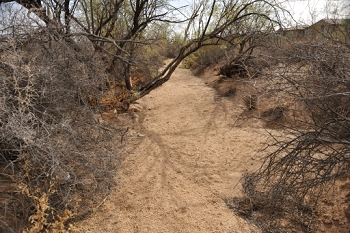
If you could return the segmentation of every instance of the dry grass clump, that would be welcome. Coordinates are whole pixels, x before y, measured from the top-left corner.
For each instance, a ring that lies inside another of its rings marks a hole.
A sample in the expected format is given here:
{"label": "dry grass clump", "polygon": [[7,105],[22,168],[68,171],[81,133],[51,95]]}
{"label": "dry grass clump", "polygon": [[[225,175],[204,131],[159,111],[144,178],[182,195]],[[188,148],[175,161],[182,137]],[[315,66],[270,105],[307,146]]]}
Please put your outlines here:
{"label": "dry grass clump", "polygon": [[276,106],[274,107],[262,112],[260,116],[260,117],[264,122],[265,120],[265,127],[268,128],[273,129],[282,128],[286,126],[287,124],[296,123],[294,122],[288,122],[288,120],[286,114],[286,107],[280,106]]}
{"label": "dry grass clump", "polygon": [[235,96],[237,92],[237,89],[233,87],[230,88],[222,94],[222,96],[227,97]]}
{"label": "dry grass clump", "polygon": [[[99,103],[91,104],[92,99],[99,100],[107,88],[108,77],[101,71],[103,63],[98,54],[91,53],[89,46],[78,44],[50,31],[43,30],[19,37],[9,37],[1,43],[0,60],[0,74],[2,78],[0,85],[0,180],[0,229],[4,232],[64,232],[72,231],[72,221],[82,218],[93,211],[109,192],[114,183],[113,176],[118,163],[119,146],[112,142],[119,130],[95,121],[94,115],[100,110]],[[51,40],[53,35],[56,40]]]}
{"label": "dry grass clump", "polygon": [[284,111],[285,111],[285,107],[280,106],[276,106],[278,107],[271,108],[268,110],[264,111],[261,115],[262,119],[263,119],[268,122],[276,122],[284,118],[285,118]]}
{"label": "dry grass clump", "polygon": [[277,195],[275,196],[270,193],[259,192],[253,187],[254,183],[250,179],[249,175],[245,175],[243,184],[244,192],[249,195],[242,197],[227,198],[224,200],[228,208],[255,225],[264,232],[278,233],[281,232],[312,232],[316,229],[315,225],[316,222],[313,201],[316,200],[311,200],[307,203],[298,202],[289,195]]}
{"label": "dry grass clump", "polygon": [[219,70],[218,75],[222,75],[226,77],[231,78],[234,76],[236,76],[240,78],[243,78],[248,77],[248,71],[246,65],[241,61],[239,61],[239,62],[231,64],[227,64],[220,67]]}

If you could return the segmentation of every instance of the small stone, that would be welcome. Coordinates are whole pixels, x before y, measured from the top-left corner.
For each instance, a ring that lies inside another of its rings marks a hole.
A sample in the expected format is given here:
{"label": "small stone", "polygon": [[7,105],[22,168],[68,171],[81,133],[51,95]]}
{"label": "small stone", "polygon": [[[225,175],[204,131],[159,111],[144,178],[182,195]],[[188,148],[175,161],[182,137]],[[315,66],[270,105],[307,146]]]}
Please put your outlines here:
{"label": "small stone", "polygon": [[138,134],[138,137],[144,137],[146,135],[140,134]]}

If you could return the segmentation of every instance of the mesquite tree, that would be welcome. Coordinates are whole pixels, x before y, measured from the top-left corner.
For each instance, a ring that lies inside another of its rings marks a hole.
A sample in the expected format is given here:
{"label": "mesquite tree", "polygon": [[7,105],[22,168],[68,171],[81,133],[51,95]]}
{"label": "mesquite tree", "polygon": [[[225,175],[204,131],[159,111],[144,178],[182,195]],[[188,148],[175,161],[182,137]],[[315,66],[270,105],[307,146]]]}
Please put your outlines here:
{"label": "mesquite tree", "polygon": [[[166,0],[139,0],[135,1],[113,0],[96,1],[72,0],[62,1],[16,1],[21,5],[37,15],[48,26],[54,27],[60,32],[66,34],[66,38],[83,35],[93,44],[96,50],[100,50],[112,57],[111,61],[106,70],[113,76],[123,76],[127,89],[132,90],[132,82],[130,72],[130,67],[137,66],[140,60],[135,59],[134,55],[139,47],[150,45],[153,38],[145,32],[150,28],[157,24],[167,23],[168,25],[181,24],[184,29],[183,34],[183,46],[176,57],[160,74],[155,77],[146,85],[138,90],[140,98],[169,79],[174,70],[183,59],[203,46],[218,44],[224,40],[241,46],[240,54],[246,53],[245,46],[254,34],[262,30],[266,31],[274,29],[279,20],[278,13],[282,11],[276,1],[258,0],[245,0],[227,1],[223,0],[203,1],[194,1],[190,6],[174,7]],[[0,3],[11,2],[10,0],[1,0]],[[182,19],[178,21],[180,15]]]}
{"label": "mesquite tree", "polygon": [[0,72],[2,79],[0,86],[0,132],[0,166],[4,167],[0,174],[7,181],[0,183],[8,189],[15,182],[17,190],[0,194],[0,215],[10,219],[0,219],[0,223],[8,220],[17,226],[3,226],[11,231],[18,231],[29,219],[33,231],[52,231],[65,229],[66,223],[74,216],[78,219],[93,210],[93,203],[99,203],[109,193],[112,182],[118,150],[118,145],[111,143],[116,132],[120,134],[123,141],[123,131],[107,125],[95,113],[103,111],[98,102],[101,98],[101,93],[108,91],[113,83],[123,80],[127,89],[132,89],[131,71],[145,63],[143,54],[138,54],[153,43],[157,37],[157,32],[164,32],[164,27],[176,25],[184,29],[178,42],[179,47],[175,57],[165,68],[152,76],[146,83],[124,98],[123,102],[128,104],[146,95],[169,80],[176,67],[188,56],[205,46],[218,45],[224,41],[236,46],[241,45],[241,54],[244,54],[244,44],[249,44],[249,39],[260,30],[273,30],[278,22],[276,15],[280,9],[274,1],[252,0],[227,1],[223,0],[193,1],[191,5],[182,7],[174,7],[166,0],[67,0],[61,1],[17,0],[17,6],[6,8],[14,1],[0,0]]}

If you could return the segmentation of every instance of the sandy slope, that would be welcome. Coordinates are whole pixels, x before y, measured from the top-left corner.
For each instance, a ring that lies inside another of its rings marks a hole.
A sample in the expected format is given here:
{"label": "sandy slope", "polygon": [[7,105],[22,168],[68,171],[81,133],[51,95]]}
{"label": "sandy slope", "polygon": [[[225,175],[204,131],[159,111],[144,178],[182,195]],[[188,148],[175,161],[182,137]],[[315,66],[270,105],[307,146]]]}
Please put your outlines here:
{"label": "sandy slope", "polygon": [[134,139],[136,147],[131,142],[127,150],[127,155],[117,177],[119,185],[102,206],[87,220],[82,223],[85,232],[235,232],[259,232],[256,228],[237,216],[227,208],[223,199],[229,197],[240,195],[240,189],[239,180],[243,173],[256,167],[258,161],[254,160],[254,154],[260,148],[260,144],[266,137],[265,132],[259,127],[247,127],[234,125],[238,115],[242,112],[244,107],[227,99],[217,96],[215,90],[207,86],[204,81],[192,75],[189,70],[178,68],[169,82],[151,93],[133,106],[135,122],[133,129],[129,131],[129,140]]}

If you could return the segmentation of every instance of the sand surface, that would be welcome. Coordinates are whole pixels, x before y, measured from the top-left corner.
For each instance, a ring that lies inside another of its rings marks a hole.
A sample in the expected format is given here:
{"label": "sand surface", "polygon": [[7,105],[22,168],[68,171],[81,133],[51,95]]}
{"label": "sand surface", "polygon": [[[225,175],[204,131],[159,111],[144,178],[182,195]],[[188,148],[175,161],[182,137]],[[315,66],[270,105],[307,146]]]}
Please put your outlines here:
{"label": "sand surface", "polygon": [[134,123],[128,133],[129,145],[126,146],[126,155],[116,177],[118,185],[96,212],[81,224],[85,232],[143,232],[147,233],[160,232],[260,232],[257,228],[236,215],[226,205],[223,199],[241,195],[241,189],[240,180],[245,172],[251,171],[258,166],[259,162],[255,157],[256,153],[261,147],[261,143],[266,140],[266,131],[254,124],[236,124],[237,118],[244,110],[244,106],[225,97],[218,96],[215,90],[208,86],[203,79],[193,76],[189,70],[178,68],[168,82],[131,106],[133,113]]}

